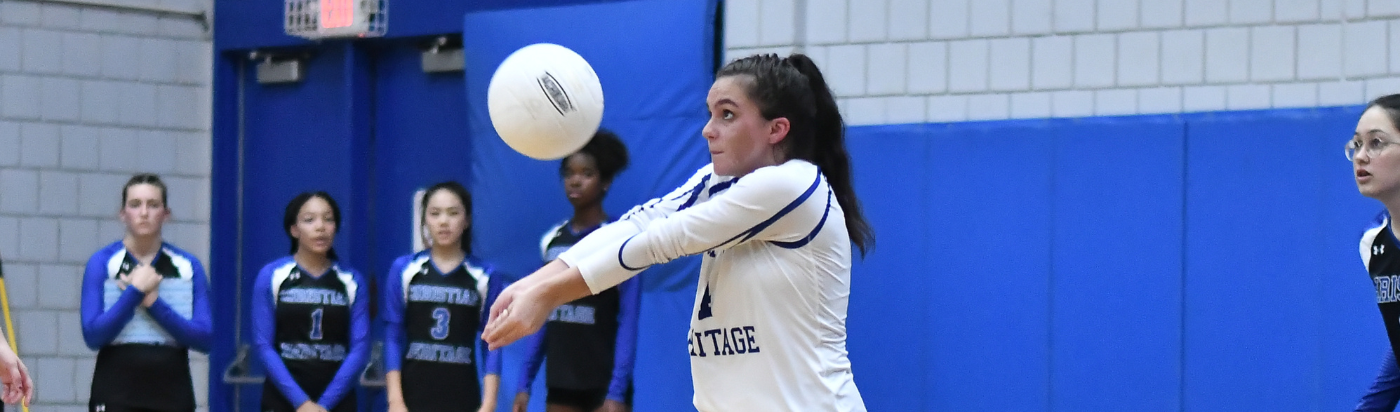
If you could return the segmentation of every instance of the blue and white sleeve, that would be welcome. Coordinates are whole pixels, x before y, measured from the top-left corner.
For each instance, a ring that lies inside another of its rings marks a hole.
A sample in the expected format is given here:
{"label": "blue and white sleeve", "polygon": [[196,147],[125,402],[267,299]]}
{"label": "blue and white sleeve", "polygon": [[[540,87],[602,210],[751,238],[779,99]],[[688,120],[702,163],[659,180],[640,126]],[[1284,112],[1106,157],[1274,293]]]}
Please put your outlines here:
{"label": "blue and white sleeve", "polygon": [[126,288],[120,295],[117,302],[109,308],[104,308],[104,287],[107,273],[104,255],[100,253],[89,259],[84,273],[80,308],[83,334],[86,345],[91,349],[96,350],[111,342],[134,316],[134,311],[146,295],[133,287]]}
{"label": "blue and white sleeve", "polygon": [[578,255],[577,265],[591,291],[595,294],[617,285],[651,265],[668,262],[683,256],[727,249],[753,241],[797,242],[812,234],[813,227],[820,227],[824,222],[823,207],[808,206],[809,202],[818,202],[829,212],[832,195],[822,184],[823,180],[818,169],[810,164],[789,162],[779,166],[764,167],[745,176],[722,194],[653,222],[644,230],[631,237],[611,240],[610,244],[586,255]]}
{"label": "blue and white sleeve", "polygon": [[275,343],[276,319],[275,313],[276,307],[271,288],[273,265],[268,265],[259,274],[252,290],[251,309],[251,324],[253,335],[253,345],[263,364],[267,377],[294,407],[298,407],[310,399],[294,379],[274,347]]}
{"label": "blue and white sleeve", "polygon": [[351,304],[350,347],[349,353],[342,363],[333,379],[321,396],[317,403],[326,409],[333,409],[354,387],[358,383],[358,379],[365,367],[370,350],[370,316],[369,312],[370,298],[369,290],[370,286],[365,277],[358,272],[352,272],[354,281],[358,284],[353,303]]}
{"label": "blue and white sleeve", "polygon": [[[485,326],[489,315],[489,309],[495,302],[501,291],[506,287],[502,274],[492,272],[489,276],[488,281],[487,296],[483,308],[488,309],[482,311],[481,318],[478,323],[480,328],[477,332],[477,346],[484,348],[490,347],[481,338]],[[499,348],[495,350],[487,350],[484,355],[484,361],[485,365],[484,374],[488,375],[493,374],[500,376],[503,362],[502,355],[503,349]]]}
{"label": "blue and white sleeve", "polygon": [[386,372],[400,371],[406,343],[403,315],[405,308],[402,280],[402,273],[411,255],[396,260],[385,278],[385,283],[382,288],[383,292],[380,301],[381,307],[380,316],[384,329],[384,365]]}
{"label": "blue and white sleeve", "polygon": [[157,298],[148,311],[152,318],[181,343],[197,351],[208,353],[211,337],[211,317],[208,303],[207,278],[204,268],[197,260],[191,259],[193,268],[192,291],[192,317],[188,319],[178,313],[161,299]]}
{"label": "blue and white sleeve", "polygon": [[627,391],[632,382],[632,375],[635,362],[636,344],[639,319],[641,288],[641,279],[634,277],[618,285],[620,298],[619,304],[618,327],[615,348],[613,371],[607,398],[621,402],[625,401]]}
{"label": "blue and white sleeve", "polygon": [[633,208],[617,221],[597,229],[561,254],[558,258],[571,267],[576,266],[578,261],[616,242],[624,240],[648,228],[652,223],[696,204],[700,197],[717,178],[712,174],[712,166],[707,165],[696,172],[687,182],[663,197],[653,199]]}
{"label": "blue and white sleeve", "polygon": [[1371,386],[1363,396],[1355,409],[1356,412],[1390,412],[1394,411],[1398,401],[1400,401],[1400,370],[1393,349],[1387,346],[1378,375]]}

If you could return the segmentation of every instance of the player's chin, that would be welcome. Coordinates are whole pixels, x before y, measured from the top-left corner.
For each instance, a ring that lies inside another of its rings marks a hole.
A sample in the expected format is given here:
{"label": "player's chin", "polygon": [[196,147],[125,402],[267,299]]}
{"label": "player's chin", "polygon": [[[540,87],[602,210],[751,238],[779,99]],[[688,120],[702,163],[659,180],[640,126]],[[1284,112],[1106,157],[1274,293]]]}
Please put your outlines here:
{"label": "player's chin", "polygon": [[1374,181],[1357,182],[1357,189],[1360,194],[1369,198],[1380,199],[1394,198],[1400,195],[1400,187],[1395,187],[1396,185],[1383,186]]}
{"label": "player's chin", "polygon": [[721,153],[719,154],[711,154],[712,158],[713,172],[718,175],[723,176],[732,176],[734,168],[732,162]]}

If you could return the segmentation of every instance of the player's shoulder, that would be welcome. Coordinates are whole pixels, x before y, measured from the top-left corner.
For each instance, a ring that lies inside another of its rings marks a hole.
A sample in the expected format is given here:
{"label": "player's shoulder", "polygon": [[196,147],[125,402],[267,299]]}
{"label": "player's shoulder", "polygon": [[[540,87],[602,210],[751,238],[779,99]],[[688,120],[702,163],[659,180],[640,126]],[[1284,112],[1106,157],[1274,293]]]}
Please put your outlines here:
{"label": "player's shoulder", "polygon": [[1374,242],[1379,234],[1389,225],[1390,217],[1388,211],[1382,210],[1373,218],[1369,221],[1361,235],[1361,242],[1364,244],[1368,244]]}
{"label": "player's shoulder", "polygon": [[407,268],[426,261],[429,259],[429,249],[403,255],[395,259],[391,266],[391,271],[400,271],[407,270]]}
{"label": "player's shoulder", "polygon": [[332,270],[343,276],[348,275],[358,279],[363,278],[362,272],[344,262],[338,261],[332,262]]}
{"label": "player's shoulder", "polygon": [[500,271],[498,266],[491,262],[474,255],[469,255],[463,262],[464,267],[470,275],[477,279],[478,282],[484,281],[489,282],[504,282],[506,279],[505,275]]}
{"label": "player's shoulder", "polygon": [[296,265],[294,258],[289,255],[274,260],[263,266],[261,270],[262,274],[270,274],[274,272],[289,270]]}
{"label": "player's shoulder", "polygon": [[115,241],[96,251],[98,252],[92,252],[92,257],[88,259],[88,263],[106,263],[112,256],[126,248],[126,245],[122,245],[122,241]]}
{"label": "player's shoulder", "polygon": [[200,263],[197,257],[192,253],[184,249],[169,243],[165,243],[161,246],[164,251],[173,258],[178,259],[182,259],[195,266],[199,266]]}
{"label": "player's shoulder", "polygon": [[796,194],[806,191],[811,187],[816,187],[822,178],[819,168],[813,164],[804,160],[790,160],[781,164],[759,168],[739,179],[739,184],[758,188],[765,191],[776,193]]}
{"label": "player's shoulder", "polygon": [[463,261],[463,265],[470,271],[478,271],[489,276],[495,274],[497,270],[497,266],[490,261],[487,260],[474,255],[468,255]]}
{"label": "player's shoulder", "polygon": [[543,232],[543,236],[542,240],[547,241],[559,236],[561,231],[570,221],[569,219],[564,219],[550,226]]}

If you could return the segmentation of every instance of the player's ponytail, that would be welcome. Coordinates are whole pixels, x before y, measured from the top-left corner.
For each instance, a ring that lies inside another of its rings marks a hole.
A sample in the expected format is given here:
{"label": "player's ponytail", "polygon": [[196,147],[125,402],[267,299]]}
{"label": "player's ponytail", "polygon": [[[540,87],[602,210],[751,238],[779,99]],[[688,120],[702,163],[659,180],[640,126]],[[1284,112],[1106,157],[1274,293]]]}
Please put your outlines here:
{"label": "player's ponytail", "polygon": [[836,198],[843,209],[847,228],[851,240],[860,250],[863,256],[874,245],[874,231],[864,217],[853,187],[850,159],[844,144],[844,123],[833,95],[819,69],[810,58],[802,54],[794,53],[787,59],[792,66],[808,80],[815,106],[815,110],[812,127],[813,137],[811,147],[811,157],[806,159],[820,167],[832,188]]}
{"label": "player's ponytail", "polygon": [[[341,213],[335,200],[327,193],[323,191],[315,192],[303,192],[291,200],[288,204],[284,213],[284,231],[290,241],[290,250],[289,254],[295,255],[299,248],[299,242],[291,233],[291,229],[296,223],[298,215],[302,206],[313,198],[320,198],[327,202],[332,211],[334,223],[337,233],[341,225]],[[336,253],[332,247],[327,253],[327,257],[333,261],[339,260]]]}
{"label": "player's ponytail", "polygon": [[788,118],[790,126],[788,134],[780,144],[786,158],[806,160],[818,166],[826,178],[843,210],[849,237],[863,255],[875,244],[873,230],[863,215],[854,191],[850,160],[844,144],[844,124],[835,100],[820,71],[809,57],[796,53],[784,59],[772,54],[754,55],[731,62],[720,70],[716,77],[743,75],[753,76],[748,88],[749,97],[758,104],[765,119]]}

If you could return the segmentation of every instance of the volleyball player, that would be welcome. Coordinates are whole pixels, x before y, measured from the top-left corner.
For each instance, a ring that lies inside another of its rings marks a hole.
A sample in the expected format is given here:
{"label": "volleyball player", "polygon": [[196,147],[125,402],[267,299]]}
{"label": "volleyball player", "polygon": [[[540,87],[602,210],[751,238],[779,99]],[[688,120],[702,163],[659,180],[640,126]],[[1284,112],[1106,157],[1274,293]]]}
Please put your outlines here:
{"label": "volleyball player", "polygon": [[594,232],[550,264],[504,290],[492,310],[485,338],[494,348],[508,344],[538,329],[558,305],[613,287],[649,266],[693,254],[704,254],[688,341],[697,410],[706,411],[865,411],[845,348],[852,243],[864,253],[874,234],[860,212],[852,184],[848,155],[843,142],[844,126],[834,100],[817,66],[803,54],[787,56],[755,55],[729,63],[719,71],[706,99],[710,117],[702,132],[713,160],[676,191],[638,206],[618,221]]}
{"label": "volleyball player", "polygon": [[485,310],[504,287],[504,282],[489,266],[470,254],[471,196],[458,182],[443,182],[428,188],[421,201],[421,231],[428,240],[428,249],[398,258],[392,266],[383,292],[381,316],[385,323],[386,379],[390,412],[494,411],[500,384],[501,357],[499,350],[484,353],[485,373],[484,385],[479,385],[476,350],[479,346],[481,328],[485,323]]}
{"label": "volleyball player", "polygon": [[308,193],[296,196],[285,209],[283,226],[291,244],[291,255],[274,261],[261,270],[254,285],[251,312],[254,344],[267,373],[262,400],[262,410],[269,412],[353,412],[357,410],[353,388],[367,360],[370,340],[369,285],[361,274],[338,263],[332,244],[341,222],[341,214],[334,200],[324,192]]}
{"label": "volleyball player", "polygon": [[[548,358],[546,410],[558,412],[626,411],[630,404],[631,386],[641,289],[639,278],[632,278],[602,292],[572,301],[555,310],[541,332],[533,334],[526,342],[527,354],[512,412],[525,412],[529,402],[531,385],[543,360]],[[572,217],[546,231],[540,245],[543,262],[547,264],[581,239],[608,222],[602,203],[615,177],[628,163],[627,149],[618,137],[610,131],[600,130],[584,147],[561,162],[560,171],[566,197],[575,209]]]}
{"label": "volleyball player", "polygon": [[1352,139],[1346,144],[1346,156],[1353,163],[1354,176],[1359,192],[1363,195],[1380,201],[1385,208],[1362,237],[1360,243],[1360,256],[1377,290],[1376,299],[1389,337],[1390,347],[1384,354],[1379,373],[1372,385],[1356,407],[1355,411],[1393,411],[1400,398],[1400,368],[1397,364],[1397,352],[1400,348],[1400,251],[1392,218],[1400,209],[1400,151],[1393,147],[1400,143],[1400,95],[1389,95],[1372,100],[1359,119]]}
{"label": "volleyball player", "polygon": [[137,174],[122,187],[120,217],[126,228],[124,238],[99,250],[88,260],[83,280],[81,299],[82,329],[86,345],[98,353],[92,379],[88,409],[95,412],[149,411],[195,411],[196,403],[189,363],[189,349],[208,352],[211,324],[207,296],[207,278],[203,267],[193,255],[163,241],[162,226],[170,216],[166,186],[156,174]]}

